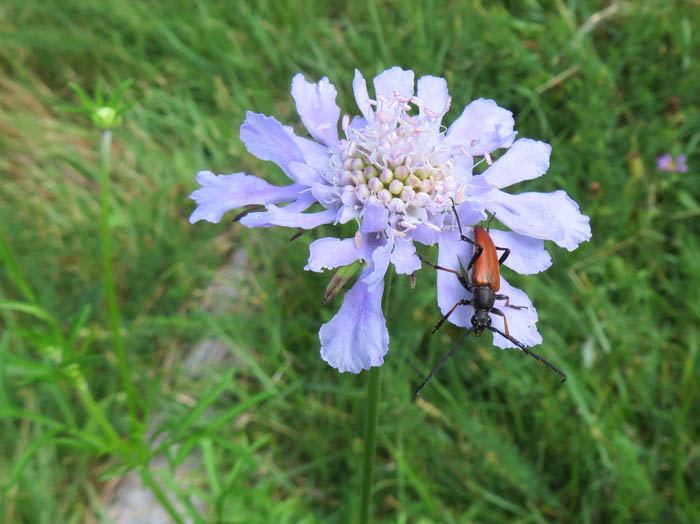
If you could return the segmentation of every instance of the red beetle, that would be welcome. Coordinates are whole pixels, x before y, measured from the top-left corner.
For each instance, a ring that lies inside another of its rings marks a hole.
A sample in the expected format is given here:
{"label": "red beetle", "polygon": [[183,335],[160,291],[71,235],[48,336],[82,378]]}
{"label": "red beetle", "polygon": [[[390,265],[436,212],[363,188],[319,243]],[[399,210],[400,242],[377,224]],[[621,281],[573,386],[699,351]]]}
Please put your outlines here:
{"label": "red beetle", "polygon": [[[472,305],[474,313],[471,319],[472,325],[455,346],[433,369],[425,380],[415,391],[417,396],[434,374],[456,351],[459,346],[472,332],[475,336],[479,336],[487,329],[499,334],[513,343],[523,351],[549,367],[563,377],[562,383],[567,380],[567,375],[550,362],[531,351],[524,345],[509,334],[507,319],[504,312],[494,306],[496,300],[505,300],[504,306],[520,310],[524,307],[511,305],[508,296],[496,293],[500,288],[500,265],[506,260],[510,253],[509,248],[496,247],[489,233],[490,223],[494,216],[489,217],[486,230],[479,226],[474,226],[474,241],[463,233],[453,200],[452,206],[459,230],[461,240],[474,245],[474,252],[467,267],[467,272],[471,271],[471,277],[469,281],[461,272],[433,264],[421,258],[422,261],[439,270],[454,273],[463,287],[472,294],[471,300],[461,298],[439,321],[432,330],[433,334],[460,305]],[[491,320],[489,312],[503,317],[505,332],[491,325]],[[499,260],[497,250],[504,251]]]}

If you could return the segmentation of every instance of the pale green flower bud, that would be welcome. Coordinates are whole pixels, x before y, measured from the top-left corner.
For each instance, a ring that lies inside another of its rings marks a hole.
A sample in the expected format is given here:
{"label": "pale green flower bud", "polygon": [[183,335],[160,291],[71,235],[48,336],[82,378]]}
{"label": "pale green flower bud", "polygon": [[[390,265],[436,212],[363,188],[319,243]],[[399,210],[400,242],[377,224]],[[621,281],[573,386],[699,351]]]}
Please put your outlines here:
{"label": "pale green flower bud", "polygon": [[93,123],[100,129],[111,129],[120,125],[122,121],[122,118],[115,109],[105,106],[96,109],[91,115]]}

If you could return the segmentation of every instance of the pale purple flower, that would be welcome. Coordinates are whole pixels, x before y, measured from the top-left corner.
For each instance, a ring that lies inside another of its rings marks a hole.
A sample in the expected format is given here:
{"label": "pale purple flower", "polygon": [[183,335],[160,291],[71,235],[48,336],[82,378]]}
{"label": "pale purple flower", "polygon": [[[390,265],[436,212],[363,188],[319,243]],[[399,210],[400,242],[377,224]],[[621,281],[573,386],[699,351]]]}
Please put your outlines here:
{"label": "pale purple flower", "polygon": [[[446,131],[440,124],[451,103],[445,79],[426,75],[419,79],[414,93],[414,73],[394,66],[374,78],[374,99],[370,98],[364,78],[357,70],[353,82],[354,96],[362,116],[340,118],[335,89],[325,77],[317,83],[308,83],[300,73],[293,78],[291,90],[300,118],[314,140],[300,137],[273,118],[249,112],[239,134],[250,153],[261,159],[274,161],[292,181],[282,188],[245,173],[219,176],[204,170],[196,176],[202,187],[191,194],[197,205],[189,220],[218,222],[226,211],[252,204],[265,205],[266,211],[249,213],[240,220],[247,227],[283,226],[310,229],[322,224],[356,222],[358,230],[352,239],[324,238],[312,242],[306,270],[319,271],[341,267],[362,259],[368,264],[346,295],[338,313],[320,329],[321,357],[336,369],[355,373],[381,364],[388,349],[389,337],[381,307],[385,275],[391,263],[398,274],[410,274],[422,267],[413,242],[439,246],[439,263],[450,268],[467,263],[471,249],[458,238],[450,205],[454,199],[463,225],[474,224],[485,218],[488,209],[514,232],[491,232],[496,244],[514,249],[506,265],[522,274],[545,270],[552,262],[542,244],[547,239],[571,250],[591,235],[587,219],[565,192],[508,194],[499,189],[544,174],[549,166],[549,145],[524,138],[516,142],[512,113],[483,98],[471,102]],[[537,315],[526,294],[503,281],[501,291],[511,297],[511,302],[528,309],[508,311],[510,332],[527,346],[542,341],[534,325]],[[438,301],[440,308],[451,307],[464,292],[453,274],[438,271]],[[471,174],[476,161],[492,163],[491,153],[502,148],[510,148],[481,175]],[[464,325],[472,317],[468,306],[461,306],[450,319],[456,325]],[[325,210],[311,213],[306,211],[317,201]],[[495,336],[494,342],[502,348],[511,344]],[[494,326],[503,326],[498,316],[494,316]],[[339,119],[343,137],[338,135]]]}
{"label": "pale purple flower", "polygon": [[669,153],[665,153],[657,158],[657,167],[659,170],[671,172],[678,172],[680,173],[687,172],[688,168],[686,164],[686,155],[682,154],[678,156],[674,161],[673,157]]}

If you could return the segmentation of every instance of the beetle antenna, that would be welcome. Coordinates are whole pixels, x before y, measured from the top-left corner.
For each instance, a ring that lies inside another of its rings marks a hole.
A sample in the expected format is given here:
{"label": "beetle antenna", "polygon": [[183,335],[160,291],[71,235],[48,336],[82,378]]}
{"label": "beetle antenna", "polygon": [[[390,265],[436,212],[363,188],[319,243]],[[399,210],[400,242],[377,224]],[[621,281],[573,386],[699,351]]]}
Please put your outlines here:
{"label": "beetle antenna", "polygon": [[495,217],[495,213],[493,213],[488,217],[487,222],[487,226],[486,228],[487,232],[490,232],[490,225],[492,221]]}
{"label": "beetle antenna", "polygon": [[447,355],[443,357],[435,367],[431,371],[424,381],[416,388],[414,395],[418,396],[423,388],[424,388],[434,375],[442,366],[448,359],[452,357],[458,348],[469,335],[473,329],[469,328],[467,331]]}
{"label": "beetle antenna", "polygon": [[562,377],[561,383],[563,383],[568,379],[567,375],[549,361],[543,358],[531,351],[525,346],[520,342],[511,336],[492,326],[487,326],[490,330],[494,332],[499,334],[518,346],[522,351],[531,356],[551,369],[557,373]]}
{"label": "beetle antenna", "polygon": [[452,207],[453,213],[455,217],[461,237],[463,238],[465,236],[463,233],[461,223],[457,212],[455,203],[453,198],[451,196],[450,199],[452,203]]}

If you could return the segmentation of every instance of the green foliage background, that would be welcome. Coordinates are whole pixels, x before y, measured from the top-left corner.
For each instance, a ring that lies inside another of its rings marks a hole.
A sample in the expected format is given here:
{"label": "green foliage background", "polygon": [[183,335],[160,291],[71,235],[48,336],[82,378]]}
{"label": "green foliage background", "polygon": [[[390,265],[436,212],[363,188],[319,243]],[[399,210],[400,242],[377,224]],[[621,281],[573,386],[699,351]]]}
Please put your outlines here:
{"label": "green foliage background", "polygon": [[[350,84],[355,67],[368,78],[393,65],[447,78],[454,104],[446,124],[473,98],[488,97],[514,112],[518,134],[553,144],[549,175],[520,185],[519,190],[566,190],[591,218],[594,238],[571,254],[550,244],[554,266],[543,274],[508,278],[528,293],[538,308],[544,344],[536,350],[565,369],[571,379],[562,387],[553,373],[520,353],[493,349],[488,336],[466,343],[417,402],[411,391],[460,333],[453,325],[429,336],[437,317],[433,270],[419,271],[415,292],[404,277],[394,279],[388,317],[391,342],[384,369],[375,481],[376,522],[422,523],[589,522],[700,522],[700,437],[698,355],[700,308],[698,31],[700,8],[697,1],[586,2],[581,0],[320,2],[302,1],[4,1],[0,9],[0,521],[36,523],[108,522],[105,509],[120,475],[133,468],[161,498],[172,495],[171,512],[183,523],[353,522],[357,517],[365,375],[338,374],[319,359],[317,330],[341,304],[320,305],[329,275],[303,272],[309,242],[332,231],[314,231],[289,244],[289,232],[187,222],[196,170],[254,173],[281,184],[281,171],[248,155],[237,134],[246,109],[274,115],[283,122],[299,124],[288,88],[295,72],[314,80],[326,75],[338,87],[341,110],[355,113]],[[130,78],[127,100],[136,103],[115,135],[111,224],[115,271],[131,377],[139,394],[139,423],[129,420],[107,318],[100,261],[98,133],[85,118],[60,109],[77,102],[69,81],[91,91],[100,77],[108,91]],[[232,307],[218,312],[205,289],[234,251],[249,253]],[[195,342],[212,335],[226,341],[231,363],[193,377],[182,364]],[[120,440],[110,439],[73,379],[79,369],[99,410],[120,434]],[[690,171],[680,176],[656,170],[657,155],[687,153]],[[185,487],[174,481],[174,469],[190,456],[203,464]],[[157,451],[168,458],[157,467],[146,467]],[[153,450],[153,429],[165,439]]]}

